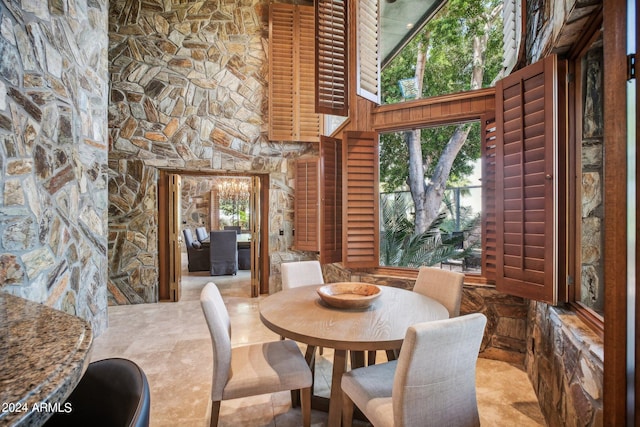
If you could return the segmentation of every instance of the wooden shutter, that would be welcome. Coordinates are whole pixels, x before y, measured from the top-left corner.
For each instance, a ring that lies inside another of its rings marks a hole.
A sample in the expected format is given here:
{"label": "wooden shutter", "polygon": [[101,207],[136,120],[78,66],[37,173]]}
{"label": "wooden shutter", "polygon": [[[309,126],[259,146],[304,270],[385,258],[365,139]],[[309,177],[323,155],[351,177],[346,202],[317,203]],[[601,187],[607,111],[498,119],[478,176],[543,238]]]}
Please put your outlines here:
{"label": "wooden shutter", "polygon": [[296,250],[320,251],[320,237],[319,233],[320,221],[320,162],[318,158],[305,158],[298,159],[295,163],[294,219],[294,245]]}
{"label": "wooden shutter", "polygon": [[342,262],[342,140],[323,136],[320,143],[321,185],[321,237],[320,260],[322,264]]}
{"label": "wooden shutter", "polygon": [[272,3],[270,7],[269,40],[269,140],[281,141],[318,142],[322,129],[320,115],[315,113],[315,75],[314,71],[315,55],[314,28],[314,10],[312,6],[300,6],[276,3]]}
{"label": "wooden shutter", "polygon": [[315,29],[316,40],[315,49],[317,53],[315,57],[316,83],[316,112],[327,114],[344,116],[348,115],[348,54],[347,43],[348,37],[347,0],[316,0],[315,5],[316,18]]}
{"label": "wooden shutter", "polygon": [[349,131],[344,133],[343,148],[343,252],[342,259],[345,266],[355,268],[362,268],[377,267],[379,262],[379,236],[377,232],[379,225],[379,196],[378,185],[379,181],[378,136],[376,132],[355,132]]}
{"label": "wooden shutter", "polygon": [[552,55],[537,63],[529,66],[498,82],[496,86],[496,113],[497,129],[496,152],[496,233],[497,239],[496,270],[496,286],[498,290],[510,294],[554,304],[566,298],[566,293],[558,285],[566,276],[564,245],[566,228],[566,196],[565,192],[566,179],[560,171],[566,171],[565,104],[564,87],[566,64]]}
{"label": "wooden shutter", "polygon": [[496,162],[495,158],[496,152],[496,125],[495,114],[481,118],[482,152],[482,190],[483,194],[482,201],[482,213],[483,217],[482,238],[482,262],[483,276],[490,280],[495,280],[496,274],[496,220],[495,187]]}
{"label": "wooden shutter", "polygon": [[379,26],[379,9],[378,0],[358,0],[357,27],[357,94],[376,103],[380,104],[380,49]]}

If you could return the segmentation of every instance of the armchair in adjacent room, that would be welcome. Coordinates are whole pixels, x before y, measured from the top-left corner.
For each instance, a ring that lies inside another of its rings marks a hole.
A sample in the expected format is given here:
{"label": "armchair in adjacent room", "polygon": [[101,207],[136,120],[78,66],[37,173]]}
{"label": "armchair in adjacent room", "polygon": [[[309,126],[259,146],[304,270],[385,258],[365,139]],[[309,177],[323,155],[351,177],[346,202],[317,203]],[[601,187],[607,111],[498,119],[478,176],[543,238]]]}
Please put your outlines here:
{"label": "armchair in adjacent room", "polygon": [[207,271],[210,269],[209,250],[209,243],[205,242],[204,244],[195,239],[194,238],[191,229],[184,229],[183,233],[185,240],[185,244],[187,249],[188,267],[188,272],[203,271]]}

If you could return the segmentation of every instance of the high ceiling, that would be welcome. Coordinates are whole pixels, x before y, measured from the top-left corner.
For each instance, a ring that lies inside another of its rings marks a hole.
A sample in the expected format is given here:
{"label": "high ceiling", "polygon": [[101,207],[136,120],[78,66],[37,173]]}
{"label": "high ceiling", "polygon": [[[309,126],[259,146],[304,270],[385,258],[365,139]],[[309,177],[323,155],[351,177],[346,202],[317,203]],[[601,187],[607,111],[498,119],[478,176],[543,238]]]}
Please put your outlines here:
{"label": "high ceiling", "polygon": [[446,0],[380,0],[381,12],[381,47],[382,51],[381,62],[383,68],[395,55],[413,36],[417,31],[421,29]]}

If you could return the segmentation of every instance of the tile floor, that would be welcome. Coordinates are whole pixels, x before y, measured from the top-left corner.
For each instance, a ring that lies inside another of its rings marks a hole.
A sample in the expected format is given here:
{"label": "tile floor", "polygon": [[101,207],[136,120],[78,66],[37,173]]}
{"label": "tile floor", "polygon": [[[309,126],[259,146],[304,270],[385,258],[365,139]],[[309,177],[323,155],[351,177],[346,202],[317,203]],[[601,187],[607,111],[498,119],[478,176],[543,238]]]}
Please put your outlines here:
{"label": "tile floor", "polygon": [[[249,298],[249,272],[241,272],[236,276],[222,276],[210,277],[205,271],[183,275],[181,302],[109,307],[109,329],[94,340],[92,360],[114,357],[126,357],[138,363],[147,375],[151,390],[151,427],[188,426],[201,427],[209,425],[211,369],[212,358],[210,336],[199,303],[199,292],[208,281],[214,281],[219,287],[229,310],[232,327],[232,342],[234,346],[266,340],[275,340],[279,337],[261,324],[258,314],[259,298]],[[477,370],[477,395],[482,426],[544,426],[545,422],[540,412],[534,393],[526,374],[520,369],[505,363],[479,358]],[[224,427],[255,426],[300,426],[301,420],[299,408],[291,408],[289,392],[222,402],[219,425]],[[331,349],[325,349],[323,355],[317,359],[316,394],[328,396],[331,373]],[[326,425],[326,413],[313,410],[312,425],[318,427]]]}

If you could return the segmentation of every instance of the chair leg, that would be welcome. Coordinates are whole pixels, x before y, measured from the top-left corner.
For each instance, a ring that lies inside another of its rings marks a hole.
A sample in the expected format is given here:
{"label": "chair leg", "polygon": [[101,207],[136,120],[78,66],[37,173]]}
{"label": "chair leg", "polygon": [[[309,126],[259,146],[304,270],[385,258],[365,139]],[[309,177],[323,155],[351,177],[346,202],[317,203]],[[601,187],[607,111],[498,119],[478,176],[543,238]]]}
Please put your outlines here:
{"label": "chair leg", "polygon": [[352,400],[347,394],[343,392],[342,395],[343,399],[342,420],[342,427],[352,427],[353,419],[354,405]]}
{"label": "chair leg", "polygon": [[217,427],[218,425],[219,415],[221,403],[221,401],[212,401],[211,410],[210,427]]}
{"label": "chair leg", "polygon": [[301,394],[301,409],[303,421],[303,427],[310,427],[311,421],[311,388],[304,388],[300,390]]}

